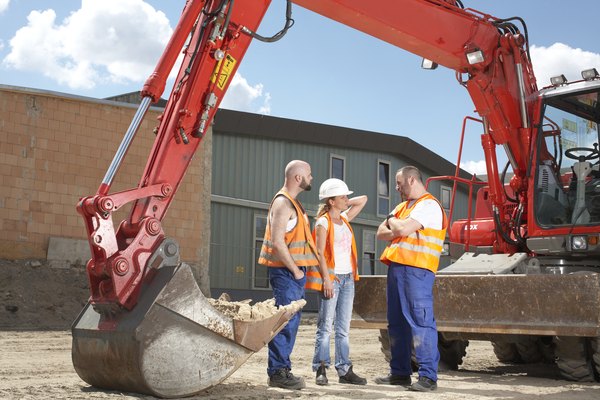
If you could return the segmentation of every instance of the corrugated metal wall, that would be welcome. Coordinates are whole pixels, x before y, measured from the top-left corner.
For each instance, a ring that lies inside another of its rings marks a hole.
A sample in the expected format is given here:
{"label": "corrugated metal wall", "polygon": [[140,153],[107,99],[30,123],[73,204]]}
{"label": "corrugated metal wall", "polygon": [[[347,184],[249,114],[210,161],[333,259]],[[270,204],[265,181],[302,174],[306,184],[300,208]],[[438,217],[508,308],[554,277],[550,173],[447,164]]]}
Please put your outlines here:
{"label": "corrugated metal wall", "polygon": [[[381,220],[377,215],[377,175],[378,161],[390,161],[390,202],[392,209],[400,200],[399,195],[395,190],[395,171],[408,163],[392,153],[383,154],[370,151],[279,140],[257,136],[239,135],[220,132],[214,128],[213,139],[213,181],[212,185],[210,271],[211,287],[244,290],[253,290],[254,252],[254,215],[266,215],[268,206],[274,194],[283,184],[283,174],[286,164],[292,159],[303,159],[311,165],[313,177],[313,191],[300,193],[299,199],[312,217],[318,208],[318,189],[321,183],[330,176],[330,154],[345,158],[345,180],[355,195],[367,194],[370,200],[353,225],[360,259],[363,251],[363,230],[375,232]],[[456,216],[465,217],[467,208],[466,194],[460,193],[456,202]],[[429,190],[435,197],[440,197],[440,185],[452,186],[450,182],[433,182]],[[386,274],[386,267],[377,261],[375,265],[375,274]],[[374,255],[377,260],[386,242],[377,242]],[[425,179],[432,174],[421,165],[416,165],[424,171]],[[360,273],[368,273],[361,268]]]}

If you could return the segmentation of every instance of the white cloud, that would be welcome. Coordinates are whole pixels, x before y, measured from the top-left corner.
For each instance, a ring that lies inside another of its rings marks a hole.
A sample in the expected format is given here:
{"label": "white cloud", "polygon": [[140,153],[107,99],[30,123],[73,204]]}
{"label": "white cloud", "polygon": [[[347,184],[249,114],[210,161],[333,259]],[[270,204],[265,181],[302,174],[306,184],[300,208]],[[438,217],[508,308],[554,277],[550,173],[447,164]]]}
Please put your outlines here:
{"label": "white cloud", "polygon": [[0,14],[2,14],[9,6],[10,0],[0,0]]}
{"label": "white cloud", "polygon": [[55,10],[33,11],[29,14],[27,25],[19,29],[10,41],[10,52],[3,60],[4,65],[19,70],[38,72],[60,83],[73,88],[93,89],[97,84],[112,82],[117,83],[132,81],[143,82],[152,71],[172,32],[169,22],[164,13],[156,10],[142,0],[82,0],[82,7],[57,24]]}
{"label": "white cloud", "polygon": [[[73,12],[62,21],[57,21],[55,10],[30,11],[27,25],[19,29],[9,43],[9,53],[2,61],[5,67],[42,74],[59,83],[74,89],[94,89],[98,84],[144,82],[153,70],[172,33],[168,20],[163,12],[156,10],[142,0],[82,0],[81,8]],[[222,103],[223,107],[237,110],[270,114],[270,94],[265,92],[262,84],[251,85],[242,75],[236,74]],[[182,59],[181,54],[171,74],[171,78],[176,76]],[[0,0],[0,10],[8,5],[8,0]],[[4,44],[0,41],[0,50]]]}
{"label": "white cloud", "polygon": [[550,77],[564,74],[569,81],[580,80],[582,70],[600,66],[600,54],[582,50],[579,48],[574,48],[562,43],[555,43],[548,47],[531,45],[530,50],[534,70],[539,88],[550,85]]}
{"label": "white cloud", "polygon": [[460,167],[466,171],[476,175],[479,176],[487,175],[486,164],[484,160],[479,160],[481,161],[471,161],[461,162]]}
{"label": "white cloud", "polygon": [[239,74],[236,73],[222,102],[220,107],[224,108],[250,112],[256,112],[269,115],[271,110],[270,105],[271,97],[269,93],[263,93],[264,89],[262,84],[250,85],[246,79]]}

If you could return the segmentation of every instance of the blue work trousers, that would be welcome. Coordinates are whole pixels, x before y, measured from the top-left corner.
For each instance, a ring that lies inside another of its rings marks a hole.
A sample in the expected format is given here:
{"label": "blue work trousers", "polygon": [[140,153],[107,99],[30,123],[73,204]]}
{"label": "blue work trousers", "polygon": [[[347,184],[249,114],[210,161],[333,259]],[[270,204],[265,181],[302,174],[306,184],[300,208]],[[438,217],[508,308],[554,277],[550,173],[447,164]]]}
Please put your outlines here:
{"label": "blue work trousers", "polygon": [[316,372],[322,361],[327,368],[331,365],[330,352],[330,340],[333,328],[335,329],[335,367],[339,376],[345,376],[352,364],[349,358],[349,335],[355,289],[353,272],[347,274],[336,274],[336,279],[333,283],[334,294],[332,298],[326,298],[321,294],[316,336],[315,349],[312,366],[312,370]]}
{"label": "blue work trousers", "polygon": [[428,270],[395,263],[391,263],[388,270],[387,283],[387,313],[391,355],[390,368],[393,375],[409,376],[412,372],[411,365],[411,355],[413,347],[418,367],[418,375],[437,381],[437,368],[439,359],[437,327],[433,313],[433,287],[435,274]]}
{"label": "blue work trousers", "polygon": [[[269,342],[268,347],[269,351],[267,372],[269,376],[273,375],[276,371],[283,369],[291,370],[291,363],[290,356],[294,346],[301,317],[301,309],[291,318],[286,326]],[[306,280],[306,275],[302,279],[296,280],[291,272],[285,267],[279,268],[269,267],[269,278],[276,304],[278,306],[288,305],[293,301],[304,299],[305,295],[304,287]],[[306,272],[306,267],[299,267],[305,274]]]}

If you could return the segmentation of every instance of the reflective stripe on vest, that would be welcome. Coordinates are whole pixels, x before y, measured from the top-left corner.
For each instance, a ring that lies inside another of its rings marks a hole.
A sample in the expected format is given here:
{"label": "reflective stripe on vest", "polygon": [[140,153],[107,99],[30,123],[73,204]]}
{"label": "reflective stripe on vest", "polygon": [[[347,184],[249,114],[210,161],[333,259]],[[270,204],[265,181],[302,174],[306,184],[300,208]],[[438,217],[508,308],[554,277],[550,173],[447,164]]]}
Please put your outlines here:
{"label": "reflective stripe on vest", "polygon": [[[291,202],[295,209],[297,214],[297,222],[295,227],[289,232],[285,233],[284,240],[291,256],[297,266],[309,266],[318,265],[316,248],[310,230],[306,215],[300,205],[286,192],[282,190],[277,193],[272,200],[271,205],[276,198],[281,195],[285,196]],[[275,253],[271,233],[270,220],[271,222],[271,208],[270,206],[265,234],[259,258],[257,263],[270,267],[286,267]]]}
{"label": "reflective stripe on vest", "polygon": [[[334,227],[329,214],[326,212],[325,216],[328,222],[327,237],[323,256],[324,256],[330,277],[332,283],[335,278],[335,267],[334,244]],[[305,288],[320,291],[322,290],[322,286],[323,280],[318,266],[314,266],[307,269],[306,277],[307,277]],[[357,268],[357,252],[353,229],[350,224],[345,218],[341,216],[342,220],[350,230],[352,238],[351,254],[351,258],[354,280],[358,282],[359,278]],[[316,226],[313,232],[313,237],[316,242]]]}
{"label": "reflective stripe on vest", "polygon": [[442,212],[442,229],[424,228],[417,231],[407,236],[396,237],[385,249],[380,258],[381,261],[388,265],[392,262],[426,269],[436,273],[439,266],[439,260],[443,247],[448,222],[445,212],[435,197],[427,193],[415,201],[409,208],[408,202],[401,203],[394,211],[394,215],[400,219],[404,219],[408,217],[416,205],[421,201],[427,199],[435,200],[438,204]]}

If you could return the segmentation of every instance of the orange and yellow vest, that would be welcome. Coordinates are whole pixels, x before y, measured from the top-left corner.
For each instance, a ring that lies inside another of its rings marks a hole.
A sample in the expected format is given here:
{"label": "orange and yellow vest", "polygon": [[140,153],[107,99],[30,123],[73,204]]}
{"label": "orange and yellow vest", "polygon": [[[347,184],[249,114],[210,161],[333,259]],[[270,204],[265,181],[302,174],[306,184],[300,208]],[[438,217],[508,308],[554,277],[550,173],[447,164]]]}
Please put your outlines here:
{"label": "orange and yellow vest", "polygon": [[[389,245],[384,250],[380,258],[381,261],[389,266],[391,262],[412,266],[429,270],[436,274],[439,264],[439,260],[442,250],[448,223],[446,215],[440,204],[443,218],[442,225],[442,229],[424,228],[417,231],[407,236],[401,236],[393,239]],[[398,205],[393,212],[396,218],[400,219],[404,219],[408,217],[416,205],[421,201],[427,199],[432,199],[439,203],[431,194],[426,193],[409,206],[409,202],[406,201]]]}
{"label": "orange and yellow vest", "polygon": [[[327,236],[323,257],[324,256],[330,277],[332,281],[335,279],[334,234],[334,228],[329,213],[324,213],[328,223]],[[322,286],[323,280],[318,266],[308,268],[306,275],[307,278],[305,288],[320,291],[322,290]],[[351,257],[352,267],[355,282],[359,280],[357,265],[357,250],[353,230],[349,222],[342,216],[342,220],[350,230],[352,236]],[[316,242],[316,227],[313,231],[313,237]]]}
{"label": "orange and yellow vest", "polygon": [[[307,216],[303,209],[296,200],[291,197],[288,193],[282,190],[275,195],[271,203],[279,196],[283,195],[291,202],[295,209],[297,214],[297,222],[295,227],[290,231],[285,233],[284,239],[290,254],[297,266],[311,266],[318,265],[317,253],[315,244],[311,234]],[[271,236],[271,229],[270,225],[271,217],[271,208],[270,206],[265,234],[259,258],[257,263],[270,267],[285,267],[284,263],[279,259],[275,253]]]}

